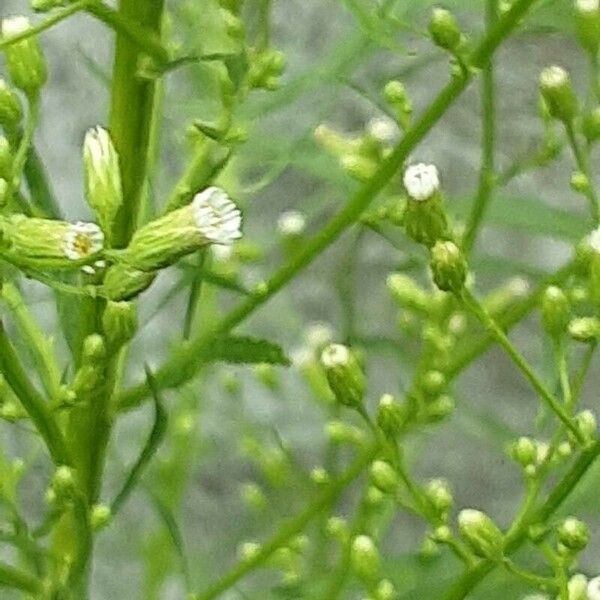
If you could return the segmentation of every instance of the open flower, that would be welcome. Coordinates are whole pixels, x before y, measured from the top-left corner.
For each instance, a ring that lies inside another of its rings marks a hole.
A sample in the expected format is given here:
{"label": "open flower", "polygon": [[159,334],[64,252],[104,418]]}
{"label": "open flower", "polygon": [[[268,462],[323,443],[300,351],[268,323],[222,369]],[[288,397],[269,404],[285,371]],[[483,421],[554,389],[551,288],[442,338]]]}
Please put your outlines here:
{"label": "open flower", "polygon": [[421,202],[429,199],[440,189],[440,181],[438,169],[435,165],[422,163],[418,163],[410,166],[406,169],[403,179],[404,186],[411,199]]}
{"label": "open flower", "polygon": [[64,255],[71,260],[81,260],[102,250],[104,239],[104,235],[101,229],[95,223],[77,222],[69,226],[64,237]]}
{"label": "open flower", "polygon": [[241,229],[242,219],[240,211],[223,189],[212,186],[195,195],[192,205],[198,231],[208,243],[230,245],[242,236]]}

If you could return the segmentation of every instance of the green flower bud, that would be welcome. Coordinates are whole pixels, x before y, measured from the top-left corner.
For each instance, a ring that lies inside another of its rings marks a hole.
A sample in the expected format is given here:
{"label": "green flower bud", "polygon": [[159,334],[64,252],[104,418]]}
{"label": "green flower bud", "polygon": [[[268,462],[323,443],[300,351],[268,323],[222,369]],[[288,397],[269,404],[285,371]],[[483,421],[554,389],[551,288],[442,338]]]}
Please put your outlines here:
{"label": "green flower bud", "polygon": [[589,531],[587,525],[583,522],[574,517],[567,517],[557,528],[557,538],[559,543],[567,550],[573,552],[580,552],[588,545],[590,537]]}
{"label": "green flower bud", "polygon": [[350,534],[350,528],[347,522],[343,517],[335,516],[328,519],[326,526],[326,531],[328,535],[338,540],[345,545],[349,538]]}
{"label": "green flower bud", "polygon": [[480,557],[496,561],[501,560],[503,552],[504,538],[502,532],[490,518],[484,513],[480,511],[472,509],[465,509],[460,512],[458,516],[458,522],[460,533],[464,540],[475,554]]}
{"label": "green flower bud", "polygon": [[15,130],[19,125],[23,117],[23,113],[21,103],[18,97],[13,90],[9,88],[5,80],[0,79],[0,125],[9,131]]}
{"label": "green flower bud", "polygon": [[331,442],[341,444],[351,444],[359,446],[363,445],[365,441],[365,436],[362,430],[352,425],[349,425],[341,421],[335,420],[327,423],[326,428],[326,434]]}
{"label": "green flower bud", "polygon": [[582,342],[593,342],[600,338],[600,320],[595,317],[583,317],[574,319],[569,323],[568,330],[570,335],[576,340]]}
{"label": "green flower bud", "polygon": [[567,588],[568,588],[568,600],[597,600],[589,591],[587,578],[582,574],[574,574],[569,580]]}
{"label": "green flower bud", "polygon": [[10,144],[6,138],[0,135],[0,177],[8,181],[12,179],[13,163],[13,157],[12,150]]}
{"label": "green flower bud", "polygon": [[358,408],[362,406],[365,390],[365,377],[356,359],[350,349],[340,344],[331,344],[322,351],[321,362],[324,368],[330,388],[340,403],[351,408]]}
{"label": "green flower bud", "polygon": [[444,419],[454,412],[455,406],[455,400],[450,396],[445,394],[438,397],[432,401],[428,402],[425,408],[425,417],[428,422],[437,422]]}
{"label": "green flower bud", "polygon": [[448,10],[441,8],[435,8],[432,12],[431,18],[429,24],[429,31],[433,41],[437,46],[454,53],[458,48],[461,42],[461,32],[455,17]]}
{"label": "green flower bud", "polygon": [[575,171],[572,175],[570,181],[571,188],[576,192],[583,195],[587,195],[591,189],[591,185],[589,179],[583,172],[579,171]]}
{"label": "green flower bud", "polygon": [[446,376],[441,372],[433,369],[426,372],[423,376],[421,384],[424,391],[433,396],[437,396],[442,392],[446,385]]}
{"label": "green flower bud", "polygon": [[400,81],[392,80],[385,85],[384,92],[384,96],[386,101],[393,109],[397,120],[401,127],[406,130],[409,127],[413,111],[413,106],[410,98],[404,86]]}
{"label": "green flower bud", "polygon": [[571,122],[578,112],[578,101],[569,76],[568,72],[561,67],[557,66],[552,66],[543,70],[540,79],[540,86],[541,92],[550,113],[554,118],[566,122]]}
{"label": "green flower bud", "polygon": [[431,250],[431,269],[434,281],[438,288],[444,291],[456,293],[460,292],[464,286],[467,272],[467,266],[461,251],[455,243],[451,241],[438,241]]}
{"label": "green flower bud", "polygon": [[388,463],[382,460],[377,460],[372,463],[370,470],[370,480],[373,485],[382,492],[388,494],[393,494],[397,489],[399,482],[398,476],[394,468]]}
{"label": "green flower bud", "polygon": [[452,533],[450,529],[447,525],[440,525],[434,529],[431,534],[431,539],[439,543],[445,543],[449,541],[452,537]]}
{"label": "green flower bud", "polygon": [[570,318],[570,307],[568,299],[565,293],[558,286],[549,286],[545,291],[542,300],[542,317],[544,328],[548,335],[554,338],[558,338],[566,333]]}
{"label": "green flower bud", "polygon": [[108,298],[114,301],[120,301],[129,300],[135,297],[148,288],[152,283],[156,276],[156,272],[145,272],[137,269],[125,263],[118,263],[107,270],[104,282],[104,292]]}
{"label": "green flower bud", "polygon": [[429,313],[431,306],[431,296],[410,277],[403,273],[391,273],[388,277],[386,283],[392,295],[401,307],[408,308],[424,313]]}
{"label": "green flower bud", "polygon": [[70,496],[76,489],[75,474],[73,469],[65,465],[61,465],[56,469],[52,479],[52,488],[58,498],[65,498]]}
{"label": "green flower bud", "polygon": [[575,417],[575,423],[581,435],[582,439],[586,442],[592,443],[596,439],[597,429],[597,420],[594,413],[589,410],[585,410],[578,413]]}
{"label": "green flower bud", "polygon": [[537,447],[535,442],[530,438],[526,437],[522,437],[513,443],[510,451],[511,455],[523,468],[533,464],[537,461]]}
{"label": "green flower bud", "polygon": [[369,536],[363,535],[359,535],[352,540],[351,551],[351,565],[355,574],[363,581],[371,583],[378,579],[381,567],[379,552],[373,541]]}
{"label": "green flower bud", "polygon": [[390,394],[384,394],[381,398],[379,402],[376,419],[379,427],[388,438],[396,438],[402,430],[406,420],[406,412],[402,405]]}
{"label": "green flower bud", "polygon": [[350,155],[345,155],[340,158],[340,165],[350,176],[359,181],[367,181],[372,178],[377,171],[379,165],[374,160],[357,154],[348,154]]}
{"label": "green flower bud", "polygon": [[323,485],[327,484],[331,481],[331,477],[325,468],[321,467],[316,467],[311,470],[310,474],[310,478],[312,482],[318,485]]}
{"label": "green flower bud", "polygon": [[112,516],[110,507],[104,504],[96,504],[92,506],[90,514],[90,524],[93,530],[97,531],[105,527],[109,523]]}
{"label": "green flower bud", "polygon": [[376,600],[394,600],[397,596],[396,591],[392,582],[386,579],[380,581],[377,587],[376,592]]}
{"label": "green flower bud", "polygon": [[384,503],[386,495],[378,488],[372,485],[367,488],[365,501],[369,505],[374,508],[378,507]]}
{"label": "green flower bud", "polygon": [[180,258],[209,244],[230,245],[241,236],[241,212],[222,189],[214,187],[210,187],[196,195],[190,204],[179,209],[172,211],[140,228],[133,236],[126,252],[126,261],[134,268],[142,271],[151,272],[171,265]]}
{"label": "green flower bud", "polygon": [[95,333],[88,336],[84,339],[82,353],[82,361],[94,365],[104,360],[106,356],[106,345],[104,339],[101,335]]}
{"label": "green flower bud", "polygon": [[[44,58],[36,36],[31,36],[4,48],[7,68],[12,81],[16,87],[22,90],[28,95],[35,95],[43,86],[47,79],[47,72]],[[2,36],[4,40],[17,36],[28,31],[31,27],[29,20],[21,15],[3,19],[1,28]]]}
{"label": "green flower bud", "polygon": [[119,159],[108,132],[100,126],[88,131],[85,137],[83,155],[85,170],[85,178],[86,198],[90,206],[95,212],[102,227],[105,232],[110,232],[117,213],[123,201]]}
{"label": "green flower bud", "polygon": [[453,504],[453,497],[449,483],[444,479],[432,479],[427,484],[424,491],[426,497],[438,513],[442,515],[446,514]]}
{"label": "green flower bud", "polygon": [[44,266],[69,267],[68,261],[81,261],[86,260],[102,251],[104,237],[102,232],[98,226],[92,223],[79,222],[72,224],[64,221],[30,218],[18,214],[0,220],[0,226],[6,253],[12,262],[27,266]]}
{"label": "green flower bud", "polygon": [[262,548],[261,544],[254,542],[245,542],[240,545],[238,551],[238,555],[242,561],[248,561],[253,559],[260,552]]}
{"label": "green flower bud", "polygon": [[244,484],[241,489],[241,496],[246,506],[256,511],[263,510],[267,507],[267,499],[262,489],[255,483],[250,482]]}
{"label": "green flower bud", "polygon": [[582,131],[586,138],[590,142],[595,142],[600,136],[600,105],[594,108],[584,116],[582,124]]}
{"label": "green flower bud", "polygon": [[121,301],[117,302],[108,300],[102,318],[103,330],[112,348],[119,348],[130,341],[134,336],[138,326],[136,308],[132,303]]}
{"label": "green flower bud", "polygon": [[576,21],[578,38],[583,48],[589,52],[595,55],[598,51],[600,43],[600,7],[597,0],[575,0],[575,7]]}

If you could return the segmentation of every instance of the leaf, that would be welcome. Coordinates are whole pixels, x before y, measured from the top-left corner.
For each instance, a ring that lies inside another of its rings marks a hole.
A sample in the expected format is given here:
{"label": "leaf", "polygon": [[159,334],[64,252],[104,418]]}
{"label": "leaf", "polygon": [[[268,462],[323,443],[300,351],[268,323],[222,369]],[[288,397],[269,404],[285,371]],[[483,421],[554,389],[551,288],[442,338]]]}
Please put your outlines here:
{"label": "leaf", "polygon": [[207,361],[218,361],[236,364],[254,364],[267,363],[276,365],[289,366],[291,363],[280,346],[267,340],[241,336],[222,336],[216,338],[210,350],[210,354],[206,358]]}

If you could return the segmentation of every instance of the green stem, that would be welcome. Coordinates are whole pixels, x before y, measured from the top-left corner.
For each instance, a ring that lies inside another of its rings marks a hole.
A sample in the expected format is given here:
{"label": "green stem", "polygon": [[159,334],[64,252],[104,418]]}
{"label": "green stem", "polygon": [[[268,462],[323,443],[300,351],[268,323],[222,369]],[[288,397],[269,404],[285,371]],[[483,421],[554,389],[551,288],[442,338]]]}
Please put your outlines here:
{"label": "green stem", "polygon": [[259,551],[249,559],[242,562],[236,566],[220,580],[206,590],[194,596],[194,600],[212,600],[219,597],[222,593],[229,589],[250,572],[264,564],[273,553],[283,546],[300,531],[304,530],[308,523],[317,516],[336,499],[343,490],[362,473],[373,458],[379,446],[377,445],[364,452],[348,469],[345,473],[327,487],[306,509],[293,519],[283,524],[275,535],[262,545]]}
{"label": "green stem", "polygon": [[[494,65],[490,60],[483,70],[482,83],[482,158],[477,195],[465,231],[463,242],[463,249],[467,255],[475,243],[480,226],[489,203],[495,186],[495,145],[496,119]],[[498,0],[487,0],[486,7],[486,24],[489,31],[497,21],[498,13]]]}
{"label": "green stem", "polygon": [[581,434],[564,408],[554,397],[541,381],[523,356],[512,343],[498,324],[489,314],[474,296],[471,292],[465,289],[462,293],[461,297],[465,305],[505,350],[541,398],[571,432],[575,435],[577,439],[581,439]]}
{"label": "green stem", "polygon": [[0,586],[21,590],[39,598],[43,591],[43,583],[36,577],[30,574],[0,562]]}
{"label": "green stem", "polygon": [[[454,78],[440,93],[418,121],[414,124],[374,176],[360,188],[339,213],[318,233],[310,240],[279,270],[261,287],[261,291],[234,309],[210,330],[204,332],[174,353],[155,374],[158,389],[177,387],[192,377],[200,365],[197,359],[212,342],[214,335],[225,333],[239,324],[280,290],[300,272],[309,265],[359,219],[364,211],[395,174],[418,143],[422,140],[465,89],[473,76],[470,71]],[[473,53],[472,62],[476,65],[484,67],[504,38],[513,30],[535,0],[517,0],[492,29]],[[123,392],[119,397],[119,403],[122,408],[132,408],[147,398],[150,391],[148,385],[144,383]]]}

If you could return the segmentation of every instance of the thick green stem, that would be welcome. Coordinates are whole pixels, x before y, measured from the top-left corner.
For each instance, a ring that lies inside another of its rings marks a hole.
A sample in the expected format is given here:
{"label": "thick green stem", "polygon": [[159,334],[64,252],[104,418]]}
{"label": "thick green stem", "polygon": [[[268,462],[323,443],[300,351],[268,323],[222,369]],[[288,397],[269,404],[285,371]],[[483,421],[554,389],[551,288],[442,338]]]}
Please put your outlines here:
{"label": "thick green stem", "polygon": [[[159,390],[179,386],[192,377],[200,365],[198,358],[212,342],[214,336],[231,330],[272,297],[331,245],[352,225],[357,222],[363,212],[396,173],[412,151],[434,126],[451,105],[465,90],[473,75],[470,71],[465,71],[462,75],[456,76],[440,93],[418,121],[414,124],[374,176],[360,188],[341,211],[294,256],[261,287],[261,291],[241,304],[210,329],[178,349],[155,374],[156,383]],[[489,33],[472,55],[473,64],[484,67],[504,38],[513,30],[535,0],[518,0]],[[144,383],[122,393],[119,398],[120,408],[130,408],[137,405],[147,398],[150,392],[148,385]]]}

